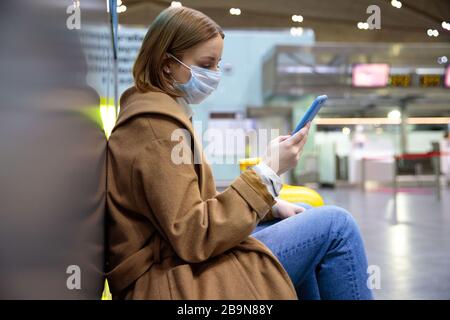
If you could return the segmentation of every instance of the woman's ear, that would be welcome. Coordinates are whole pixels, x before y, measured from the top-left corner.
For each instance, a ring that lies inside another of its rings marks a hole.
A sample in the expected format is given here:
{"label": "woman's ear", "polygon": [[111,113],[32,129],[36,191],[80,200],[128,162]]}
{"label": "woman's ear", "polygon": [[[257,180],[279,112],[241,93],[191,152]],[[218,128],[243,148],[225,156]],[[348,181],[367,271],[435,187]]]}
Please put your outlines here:
{"label": "woman's ear", "polygon": [[171,73],[169,61],[167,60],[166,59],[163,63],[163,69],[164,73],[170,74]]}
{"label": "woman's ear", "polygon": [[163,61],[164,66],[163,69],[165,73],[169,74],[171,73],[170,66],[170,60],[171,58],[169,54],[167,52],[165,55],[164,63]]}

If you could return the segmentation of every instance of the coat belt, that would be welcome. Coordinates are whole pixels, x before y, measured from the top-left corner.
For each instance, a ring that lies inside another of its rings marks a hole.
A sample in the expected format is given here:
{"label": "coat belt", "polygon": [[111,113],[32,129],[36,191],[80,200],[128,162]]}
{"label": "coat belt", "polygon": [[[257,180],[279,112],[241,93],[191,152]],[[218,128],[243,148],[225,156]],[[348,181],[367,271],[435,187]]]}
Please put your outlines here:
{"label": "coat belt", "polygon": [[160,248],[161,242],[161,237],[157,233],[152,245],[148,244],[127,258],[106,274],[111,293],[117,294],[130,285],[146,272],[154,264],[158,264],[163,259],[174,255],[174,252],[169,252],[162,257]]}

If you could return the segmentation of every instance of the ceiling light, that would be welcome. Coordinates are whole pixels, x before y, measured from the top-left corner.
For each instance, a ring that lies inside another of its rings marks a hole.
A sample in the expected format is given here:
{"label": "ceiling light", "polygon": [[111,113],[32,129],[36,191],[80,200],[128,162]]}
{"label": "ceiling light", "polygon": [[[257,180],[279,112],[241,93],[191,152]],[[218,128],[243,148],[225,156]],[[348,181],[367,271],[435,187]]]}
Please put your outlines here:
{"label": "ceiling light", "polygon": [[292,15],[292,21],[295,22],[302,22],[303,20],[303,16],[299,15]]}
{"label": "ceiling light", "polygon": [[387,114],[387,118],[391,120],[399,120],[401,117],[401,112],[398,110],[395,109],[391,111]]}
{"label": "ceiling light", "polygon": [[[334,125],[332,126],[341,125],[355,125],[355,131],[359,132],[363,128],[362,124],[367,125],[388,125],[397,124],[401,121],[393,121],[386,118],[317,118],[313,121],[315,121],[316,125]],[[450,117],[415,117],[411,118],[407,118],[405,123],[412,124],[444,124],[446,125],[450,123]]]}
{"label": "ceiling light", "polygon": [[448,60],[447,56],[440,56],[442,57],[438,57],[437,62],[440,64],[445,64],[449,61]]}
{"label": "ceiling light", "polygon": [[428,29],[427,31],[427,35],[431,37],[432,36],[436,37],[439,36],[439,31],[435,29]]}
{"label": "ceiling light", "polygon": [[391,3],[392,6],[399,9],[402,7],[402,3],[400,1],[396,0],[392,0]]}
{"label": "ceiling light", "polygon": [[171,7],[181,7],[182,5],[182,3],[178,1],[172,1],[171,3]]}
{"label": "ceiling light", "polygon": [[231,8],[229,11],[231,15],[239,15],[241,14],[241,10],[238,8]]}
{"label": "ceiling light", "polygon": [[365,30],[369,29],[369,24],[366,22],[358,22],[357,26],[359,29],[363,29]]}
{"label": "ceiling light", "polygon": [[342,128],[342,133],[347,136],[350,135],[351,131],[351,129],[347,127],[343,127],[345,128]]}
{"label": "ceiling light", "polygon": [[450,23],[449,23],[445,21],[443,21],[442,24],[442,28],[447,29],[445,30],[450,30]]}

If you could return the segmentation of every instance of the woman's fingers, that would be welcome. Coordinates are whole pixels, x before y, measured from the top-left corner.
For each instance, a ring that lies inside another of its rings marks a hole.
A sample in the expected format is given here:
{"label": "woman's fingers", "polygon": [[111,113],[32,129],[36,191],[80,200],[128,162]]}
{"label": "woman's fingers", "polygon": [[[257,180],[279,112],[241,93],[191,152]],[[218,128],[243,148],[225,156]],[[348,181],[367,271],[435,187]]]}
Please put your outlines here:
{"label": "woman's fingers", "polygon": [[303,138],[297,145],[298,146],[300,151],[302,150],[307,141],[308,133],[309,133],[308,130]]}
{"label": "woman's fingers", "polygon": [[308,134],[311,124],[311,122],[308,122],[303,128],[290,137],[289,141],[293,144],[296,145],[302,143],[304,144],[306,142],[306,138]]}
{"label": "woman's fingers", "polygon": [[304,138],[307,132],[307,127],[304,127],[289,138],[288,141],[294,145],[295,145],[301,142]]}
{"label": "woman's fingers", "polygon": [[283,136],[278,136],[278,141],[281,142],[286,140],[291,136],[289,135],[281,135]]}

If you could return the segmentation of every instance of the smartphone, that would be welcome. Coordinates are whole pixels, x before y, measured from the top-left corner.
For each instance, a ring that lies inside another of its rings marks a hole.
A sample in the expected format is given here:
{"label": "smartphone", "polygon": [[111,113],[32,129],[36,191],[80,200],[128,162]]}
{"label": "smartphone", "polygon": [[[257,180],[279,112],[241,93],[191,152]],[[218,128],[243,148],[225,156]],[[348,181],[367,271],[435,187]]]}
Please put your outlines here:
{"label": "smartphone", "polygon": [[303,128],[308,122],[312,121],[321,108],[328,98],[326,95],[321,95],[317,97],[316,98],[306,112],[294,130],[293,129],[292,135],[294,134]]}

